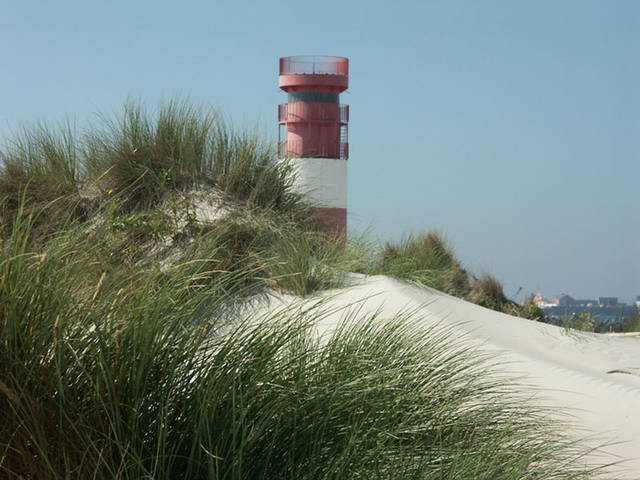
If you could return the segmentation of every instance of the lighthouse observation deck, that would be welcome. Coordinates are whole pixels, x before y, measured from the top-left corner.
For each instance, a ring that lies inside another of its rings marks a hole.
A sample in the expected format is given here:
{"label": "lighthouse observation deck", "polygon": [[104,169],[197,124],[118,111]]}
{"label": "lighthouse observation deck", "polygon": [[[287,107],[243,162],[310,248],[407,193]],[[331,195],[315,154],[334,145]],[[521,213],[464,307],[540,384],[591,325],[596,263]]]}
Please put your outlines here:
{"label": "lighthouse observation deck", "polygon": [[304,91],[341,93],[348,88],[348,58],[327,56],[292,56],[280,58],[279,67],[279,87],[288,92]]}
{"label": "lighthouse observation deck", "polygon": [[314,75],[318,74],[323,75],[337,75],[348,76],[348,59],[344,57],[326,56],[291,56],[280,58],[280,75]]}

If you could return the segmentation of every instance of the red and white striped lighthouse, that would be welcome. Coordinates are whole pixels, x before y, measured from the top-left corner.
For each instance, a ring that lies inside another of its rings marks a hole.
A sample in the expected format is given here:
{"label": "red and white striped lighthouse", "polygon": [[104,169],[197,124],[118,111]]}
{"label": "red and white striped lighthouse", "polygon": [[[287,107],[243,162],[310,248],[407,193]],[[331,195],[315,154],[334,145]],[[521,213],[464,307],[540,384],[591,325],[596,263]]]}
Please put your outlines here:
{"label": "red and white striped lighthouse", "polygon": [[321,56],[293,56],[280,58],[279,87],[288,93],[288,103],[279,105],[279,157],[288,159],[295,174],[295,186],[298,191],[305,194],[309,202],[317,211],[319,218],[330,229],[342,236],[346,236],[347,216],[347,171],[349,106],[339,104],[339,94],[348,88],[348,59],[343,57]]}

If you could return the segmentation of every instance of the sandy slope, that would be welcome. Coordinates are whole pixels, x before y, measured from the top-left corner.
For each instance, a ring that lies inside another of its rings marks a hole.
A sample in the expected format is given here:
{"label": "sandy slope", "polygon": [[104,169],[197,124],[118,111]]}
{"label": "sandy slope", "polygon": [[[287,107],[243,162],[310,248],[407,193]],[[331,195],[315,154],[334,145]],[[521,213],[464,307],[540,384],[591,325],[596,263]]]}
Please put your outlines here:
{"label": "sandy slope", "polygon": [[[466,341],[474,343],[484,349],[501,352],[505,371],[525,376],[523,381],[542,393],[536,398],[537,402],[570,410],[575,431],[592,436],[594,445],[606,442],[619,442],[606,447],[607,452],[615,455],[614,459],[624,459],[624,471],[619,478],[640,478],[640,377],[636,369],[640,369],[640,337],[621,337],[566,331],[562,328],[514,317],[486,309],[426,287],[415,285],[381,276],[368,277],[354,277],[354,286],[341,290],[322,293],[326,307],[335,308],[335,312],[326,316],[319,327],[321,332],[328,332],[345,316],[345,309],[361,308],[366,312],[380,311],[382,318],[389,318],[400,312],[419,310],[419,315],[426,324],[437,323],[454,329]],[[294,299],[280,297],[274,302],[287,304]]]}

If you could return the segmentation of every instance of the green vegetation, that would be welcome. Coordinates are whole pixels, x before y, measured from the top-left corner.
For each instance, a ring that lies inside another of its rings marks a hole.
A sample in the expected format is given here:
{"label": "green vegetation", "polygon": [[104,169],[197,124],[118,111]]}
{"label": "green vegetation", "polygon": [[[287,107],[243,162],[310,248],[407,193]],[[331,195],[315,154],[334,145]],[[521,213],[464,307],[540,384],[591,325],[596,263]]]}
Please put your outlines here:
{"label": "green vegetation", "polygon": [[341,242],[331,238],[322,232],[302,230],[294,227],[284,230],[278,241],[272,243],[270,250],[273,259],[269,266],[269,270],[276,282],[279,288],[297,295],[303,296],[318,290],[324,290],[341,286],[344,275],[349,271],[347,255]]}
{"label": "green vegetation", "polygon": [[49,233],[64,223],[70,212],[76,216],[83,216],[83,210],[78,198],[78,183],[81,168],[77,154],[76,139],[71,127],[67,125],[57,131],[50,129],[43,125],[37,125],[33,128],[25,130],[12,141],[0,154],[0,238],[8,236],[14,220],[20,206],[28,213],[47,211],[47,218],[37,222],[32,226]]}
{"label": "green vegetation", "polygon": [[518,305],[513,302],[508,300],[505,295],[501,283],[494,277],[488,274],[484,274],[479,278],[474,278],[472,287],[467,297],[472,302],[487,308],[508,313],[518,314]]}
{"label": "green vegetation", "polygon": [[522,306],[523,316],[530,319],[538,321],[547,322],[546,317],[544,312],[534,301],[534,296],[530,296],[532,297],[526,298]]}
{"label": "green vegetation", "polygon": [[[476,278],[464,269],[449,244],[439,232],[411,235],[398,243],[388,243],[381,249],[375,249],[361,241],[351,241],[345,250],[332,236],[320,231],[311,213],[291,187],[287,166],[274,163],[274,151],[257,133],[234,131],[216,112],[195,106],[185,101],[170,101],[152,112],[139,102],[128,101],[119,117],[102,119],[79,136],[68,124],[57,131],[41,125],[26,131],[0,152],[0,232],[6,239],[21,204],[25,214],[33,214],[31,241],[36,243],[63,226],[76,222],[87,223],[98,217],[108,218],[106,246],[114,260],[133,264],[158,260],[158,250],[170,240],[173,245],[180,239],[218,245],[219,269],[232,269],[234,265],[252,263],[255,276],[270,285],[302,296],[317,290],[339,286],[346,270],[369,274],[379,273],[417,282],[496,310],[537,319],[536,315],[506,299],[498,282],[488,275]],[[189,191],[215,191],[221,204],[228,202],[238,206],[233,213],[239,220],[227,219],[211,223],[198,218],[188,195]]]}
{"label": "green vegetation", "polygon": [[575,465],[581,450],[565,440],[544,419],[544,412],[535,412],[512,388],[486,374],[489,362],[454,346],[445,332],[423,331],[404,318],[382,324],[373,318],[352,318],[325,343],[313,336],[312,325],[323,310],[300,313],[281,311],[268,318],[234,321],[232,308],[253,272],[241,269],[223,273],[210,269],[210,258],[193,258],[164,272],[154,268],[107,274],[91,267],[104,254],[77,231],[60,232],[38,253],[27,251],[30,224],[21,218],[0,253],[0,380],[0,469],[7,478],[296,478],[386,478],[563,479],[589,476]]}
{"label": "green vegetation", "polygon": [[562,319],[562,326],[567,330],[571,329],[586,332],[595,332],[598,325],[598,321],[593,317],[591,313],[587,312],[583,312],[578,315],[567,316]]}
{"label": "green vegetation", "polygon": [[274,150],[257,133],[245,132],[236,133],[216,113],[192,106],[188,103],[173,101],[161,106],[155,113],[150,113],[139,103],[127,102],[121,117],[112,120],[104,119],[97,125],[91,125],[83,135],[78,135],[68,125],[56,132],[41,125],[26,131],[0,151],[0,214],[4,237],[8,235],[20,204],[28,212],[38,212],[50,231],[60,224],[52,219],[63,221],[85,218],[104,206],[107,199],[117,198],[118,213],[145,210],[153,207],[177,190],[214,187],[251,207],[272,209],[283,215],[296,215],[301,219],[308,213],[290,187],[287,168],[273,164]]}
{"label": "green vegetation", "polygon": [[397,243],[387,243],[382,250],[377,262],[370,271],[377,273],[405,279],[426,285],[454,296],[460,297],[484,307],[509,314],[540,321],[544,319],[544,314],[535,305],[525,304],[521,306],[506,298],[501,284],[496,278],[488,274],[477,277],[466,271],[456,256],[450,244],[439,231],[431,231],[417,235],[411,234]]}
{"label": "green vegetation", "polygon": [[[2,222],[0,250],[0,478],[133,479],[147,478],[224,479],[472,478],[477,479],[564,479],[597,477],[579,465],[586,449],[569,441],[526,400],[527,392],[490,374],[492,361],[455,343],[446,332],[420,329],[410,317],[383,322],[373,316],[352,315],[329,339],[319,340],[313,326],[324,315],[322,305],[310,310],[282,310],[260,319],[246,308],[268,287],[300,295],[340,285],[346,272],[385,273],[432,285],[461,296],[472,294],[493,309],[505,297],[491,280],[470,278],[439,234],[412,237],[400,246],[388,245],[379,253],[363,239],[343,244],[315,227],[309,211],[290,188],[286,167],[275,165],[272,152],[254,134],[236,134],[215,115],[175,101],[150,114],[138,104],[128,104],[122,117],[77,135],[67,127],[56,134],[42,127],[27,132],[0,153],[0,191]],[[204,203],[214,209],[209,218],[201,212]]]}
{"label": "green vegetation", "polygon": [[632,332],[640,332],[640,311],[636,311],[627,317],[622,324],[621,331],[629,333]]}
{"label": "green vegetation", "polygon": [[387,243],[381,253],[378,271],[384,274],[413,281],[427,285],[449,294],[457,296],[465,296],[470,289],[469,276],[456,258],[451,247],[440,233],[433,231],[422,235],[410,235],[396,244]]}

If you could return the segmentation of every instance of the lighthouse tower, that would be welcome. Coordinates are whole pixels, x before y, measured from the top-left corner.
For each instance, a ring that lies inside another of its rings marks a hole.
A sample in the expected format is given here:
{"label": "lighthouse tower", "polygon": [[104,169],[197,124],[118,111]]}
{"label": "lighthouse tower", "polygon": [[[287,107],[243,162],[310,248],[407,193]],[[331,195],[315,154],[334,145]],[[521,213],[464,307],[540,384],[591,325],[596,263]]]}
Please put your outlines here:
{"label": "lighthouse tower", "polygon": [[348,59],[343,57],[321,56],[293,56],[280,58],[279,87],[288,93],[288,102],[280,105],[278,110],[279,126],[279,157],[288,159],[295,174],[295,189],[306,196],[309,202],[316,210],[319,218],[328,228],[344,238],[346,234],[347,218],[347,174],[349,106],[339,104],[339,94],[348,88]]}

